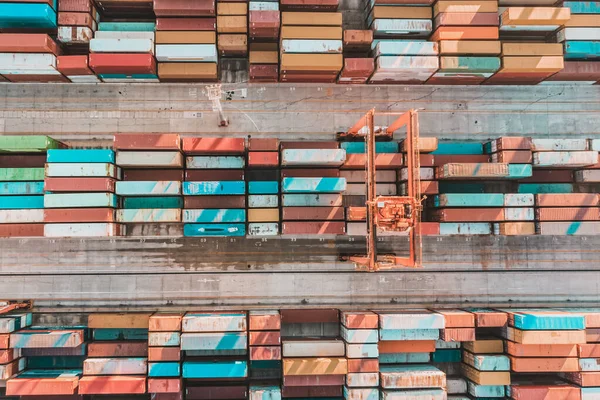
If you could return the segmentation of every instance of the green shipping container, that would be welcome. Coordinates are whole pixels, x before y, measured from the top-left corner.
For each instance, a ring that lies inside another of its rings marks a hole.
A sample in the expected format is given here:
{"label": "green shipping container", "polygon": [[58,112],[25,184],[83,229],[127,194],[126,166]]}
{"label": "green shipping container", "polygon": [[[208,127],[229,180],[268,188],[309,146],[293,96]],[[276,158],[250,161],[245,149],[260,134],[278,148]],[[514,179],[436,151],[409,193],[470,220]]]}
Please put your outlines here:
{"label": "green shipping container", "polygon": [[32,136],[24,136],[0,136],[0,152],[14,152],[18,153],[22,152],[29,153],[44,152],[49,149],[54,149],[65,148],[65,145],[47,136],[40,136],[36,135]]}
{"label": "green shipping container", "polygon": [[44,168],[0,168],[0,181],[43,181],[45,172],[44,173]]}

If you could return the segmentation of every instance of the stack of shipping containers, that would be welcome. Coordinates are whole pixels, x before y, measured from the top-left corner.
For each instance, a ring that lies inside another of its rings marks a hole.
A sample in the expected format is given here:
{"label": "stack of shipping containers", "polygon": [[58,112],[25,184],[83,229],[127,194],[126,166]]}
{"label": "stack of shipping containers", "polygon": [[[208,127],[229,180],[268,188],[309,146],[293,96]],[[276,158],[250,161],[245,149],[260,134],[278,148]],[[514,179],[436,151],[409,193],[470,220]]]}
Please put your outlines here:
{"label": "stack of shipping containers", "polygon": [[365,84],[374,71],[374,59],[369,56],[373,40],[373,31],[369,30],[356,30],[344,29],[343,34],[344,64],[338,79],[338,83],[345,84]]}
{"label": "stack of shipping containers", "polygon": [[44,196],[44,236],[51,237],[94,236],[119,236],[121,232],[121,226],[115,222],[115,209],[119,207],[115,193],[115,183],[120,177],[120,172],[115,163],[115,152],[110,149],[50,149],[47,154],[46,175],[46,192]]}
{"label": "stack of shipping containers", "polygon": [[244,138],[208,138],[186,137],[183,141],[183,150],[186,156],[186,165],[185,180],[183,189],[184,201],[183,219],[184,225],[184,236],[246,236],[246,183],[244,179],[246,160],[245,154],[246,150]]}
{"label": "stack of shipping containers", "polygon": [[92,330],[93,341],[88,344],[88,354],[83,364],[83,375],[80,380],[78,394],[83,395],[130,395],[143,394],[147,392],[147,354],[148,328],[150,314],[141,313],[139,314],[93,314],[88,317],[88,329]]}
{"label": "stack of shipping containers", "polygon": [[342,20],[342,13],[334,12],[302,12],[291,11],[282,13],[282,33],[280,43],[280,82],[315,82],[334,83],[343,65]]}
{"label": "stack of shipping containers", "polygon": [[25,237],[44,236],[44,167],[46,160],[46,150],[63,147],[61,143],[45,136],[1,136],[0,141],[0,237]]}
{"label": "stack of shipping containers", "polygon": [[222,313],[187,313],[184,317],[182,323],[181,350],[185,352],[185,356],[183,364],[183,376],[186,386],[186,399],[197,400],[222,396],[233,399],[242,399],[247,398],[247,379],[248,375],[247,354],[248,345],[247,334],[247,318],[246,313],[238,312],[226,312]]}
{"label": "stack of shipping containers", "polygon": [[435,31],[430,41],[438,42],[440,53],[440,68],[427,83],[434,84],[479,84],[491,76],[500,68],[498,32],[499,19],[498,14],[498,4],[496,0],[476,2],[457,2],[441,0],[434,5],[434,27]]}
{"label": "stack of shipping containers", "polygon": [[157,17],[156,34],[156,55],[158,63],[158,74],[161,81],[196,81],[205,82],[216,81],[218,60],[216,42],[216,8],[214,0],[171,2],[164,0],[154,0],[154,11]]}
{"label": "stack of shipping containers", "polygon": [[281,344],[281,318],[279,310],[255,310],[249,312],[249,331],[248,335],[249,351],[249,378],[251,382],[258,382],[279,387],[281,382],[282,357]]}
{"label": "stack of shipping containers", "polygon": [[246,2],[218,0],[217,5],[217,18],[218,48],[219,54],[223,57],[238,57],[245,58],[248,54],[248,3]]}
{"label": "stack of shipping containers", "polygon": [[282,194],[282,234],[345,234],[344,210],[342,206],[342,194],[346,189],[346,179],[339,176],[339,168],[344,162],[346,158],[346,150],[338,149],[338,142],[281,142],[281,162],[282,168],[293,168],[293,171],[281,171],[286,176],[282,178],[281,190]]}
{"label": "stack of shipping containers", "polygon": [[183,400],[183,389],[181,375],[181,356],[180,358],[181,328],[182,314],[174,313],[156,313],[149,318],[148,349],[148,391],[154,400]]}
{"label": "stack of shipping containers", "polygon": [[278,1],[249,1],[249,38],[251,42],[249,48],[249,80],[253,82],[277,82],[279,78],[279,64],[278,41],[280,33],[281,17]]}
{"label": "stack of shipping containers", "polygon": [[124,180],[116,183],[116,194],[120,196],[121,208],[117,213],[117,220],[121,223],[125,224],[127,235],[140,236],[160,236],[179,233],[173,225],[181,223],[183,159],[180,136],[176,134],[159,134],[153,135],[131,134],[117,134],[114,139],[114,147],[116,151],[116,163],[122,170]]}
{"label": "stack of shipping containers", "polygon": [[279,197],[280,188],[279,151],[279,139],[272,139],[250,138],[248,143],[247,180],[247,189],[248,227],[247,231],[248,235],[275,235],[279,233],[280,220]]}
{"label": "stack of shipping containers", "polygon": [[97,25],[100,20],[100,16],[93,2],[89,0],[63,0],[58,2],[58,30],[57,39],[65,48],[68,54],[76,54],[88,56],[89,50],[90,39],[94,38],[94,33],[97,29]]}
{"label": "stack of shipping containers", "polygon": [[427,1],[420,2],[415,6],[410,6],[393,2],[377,2],[371,1],[368,5],[367,25],[373,32],[375,40],[373,42],[375,62],[375,71],[370,79],[369,83],[424,83],[439,68],[438,49],[437,44],[424,42],[431,33],[433,28],[431,2]]}

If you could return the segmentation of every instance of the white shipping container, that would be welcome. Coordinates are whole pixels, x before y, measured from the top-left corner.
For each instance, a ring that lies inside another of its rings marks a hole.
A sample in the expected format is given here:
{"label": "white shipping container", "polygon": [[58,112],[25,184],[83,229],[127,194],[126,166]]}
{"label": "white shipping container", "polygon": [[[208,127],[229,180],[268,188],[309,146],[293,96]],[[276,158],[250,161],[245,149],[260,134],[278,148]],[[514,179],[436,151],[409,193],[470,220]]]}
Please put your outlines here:
{"label": "white shipping container", "polygon": [[108,177],[117,178],[117,169],[114,164],[106,163],[47,163],[45,169],[46,176],[51,177]]}
{"label": "white shipping container", "polygon": [[64,224],[45,224],[44,229],[44,237],[101,237],[118,236],[120,235],[121,225],[112,223],[68,223]]}
{"label": "white shipping container", "polygon": [[599,183],[600,181],[600,169],[592,169],[588,170],[585,170],[575,171],[575,175],[574,173],[576,183],[577,182],[588,183]]}
{"label": "white shipping container", "polygon": [[249,6],[249,11],[279,11],[279,4],[278,2],[268,1],[250,1]]}
{"label": "white shipping container", "polygon": [[588,149],[587,139],[539,139],[533,138],[531,147],[533,152],[534,151],[538,152],[543,151],[582,151]]}
{"label": "white shipping container", "polygon": [[505,208],[504,211],[505,221],[534,221],[535,217],[534,208],[524,207],[517,207],[515,208]]}
{"label": "white shipping container", "polygon": [[150,168],[173,167],[183,167],[183,157],[181,153],[176,151],[118,151],[116,154],[116,164],[122,167],[143,167]]}
{"label": "white shipping container", "polygon": [[19,223],[19,224],[26,223],[44,223],[44,209],[18,209],[16,210],[0,210],[0,224]]}
{"label": "white shipping container", "polygon": [[90,28],[86,27],[79,27],[62,26],[58,27],[57,38],[59,42],[66,43],[78,43],[80,44],[89,43],[94,36],[94,32]]}
{"label": "white shipping container", "polygon": [[[36,74],[60,74],[56,70],[56,56],[52,54],[17,53],[0,53],[0,74],[11,74],[20,73],[17,71],[25,71],[20,74],[29,73],[34,73],[29,71],[35,71]],[[41,73],[37,71],[50,71]]]}
{"label": "white shipping container", "polygon": [[[557,33],[557,38],[558,42],[563,42],[568,40],[575,41],[600,41],[600,28],[571,27],[567,28],[564,28]],[[600,18],[600,16],[597,17]]]}
{"label": "white shipping container", "polygon": [[96,31],[95,34],[95,39],[145,39],[155,41],[155,32],[127,31]]}
{"label": "white shipping container", "polygon": [[343,357],[345,354],[345,343],[341,340],[287,340],[282,343],[283,357]]}
{"label": "white shipping container", "polygon": [[[423,180],[427,180],[427,181],[436,179],[435,178],[435,169],[431,167],[421,167],[420,170],[420,179]],[[402,168],[400,171],[400,181],[407,181],[408,179],[408,168]]]}
{"label": "white shipping container", "polygon": [[556,151],[552,152],[533,152],[533,165],[539,167],[582,167],[597,164],[598,162],[598,152],[592,151]]}
{"label": "white shipping container", "polygon": [[67,76],[67,77],[71,82],[76,83],[101,83],[101,80],[95,75],[75,75],[71,76]]}
{"label": "white shipping container", "polygon": [[90,52],[95,53],[135,53],[154,54],[154,41],[150,39],[99,39],[95,38],[90,41]]}
{"label": "white shipping container", "polygon": [[179,45],[159,44],[156,47],[156,59],[160,62],[218,62],[217,51],[216,45],[212,44],[183,44]]}
{"label": "white shipping container", "polygon": [[509,207],[534,207],[534,194],[504,194],[504,206]]}

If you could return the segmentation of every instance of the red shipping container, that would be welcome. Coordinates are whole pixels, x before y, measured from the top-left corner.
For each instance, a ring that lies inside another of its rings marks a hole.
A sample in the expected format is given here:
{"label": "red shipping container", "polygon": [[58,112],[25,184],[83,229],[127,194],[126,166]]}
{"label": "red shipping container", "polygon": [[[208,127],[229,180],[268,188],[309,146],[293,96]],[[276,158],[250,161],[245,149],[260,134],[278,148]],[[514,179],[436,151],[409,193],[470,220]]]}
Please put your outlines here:
{"label": "red shipping container", "polygon": [[281,318],[279,313],[268,313],[262,314],[258,311],[249,314],[249,330],[252,331],[277,330],[281,330]]}
{"label": "red shipping container", "polygon": [[58,11],[60,12],[64,11],[69,12],[80,12],[91,13],[95,10],[93,6],[92,1],[88,0],[61,0],[58,5]]}
{"label": "red shipping container", "polygon": [[[432,166],[441,166],[445,164],[452,163],[485,163],[489,162],[489,155],[433,155],[433,161]],[[421,163],[421,167],[424,167],[423,163]]]}
{"label": "red shipping container", "polygon": [[182,392],[177,392],[179,393],[156,393],[152,394],[151,399],[152,400],[183,400],[184,397]]}
{"label": "red shipping container", "polygon": [[600,65],[594,61],[565,61],[563,69],[547,79],[549,81],[600,81]]}
{"label": "red shipping container", "polygon": [[277,82],[278,80],[279,72],[278,65],[274,64],[251,64],[249,68],[249,75],[251,80],[255,82]]}
{"label": "red shipping container", "polygon": [[600,344],[595,344],[589,343],[591,344],[585,344],[577,345],[578,351],[578,357],[583,358],[600,358]]}
{"label": "red shipping container", "polygon": [[14,75],[4,74],[4,77],[9,81],[15,83],[69,83],[72,82],[62,75],[40,75],[18,74]]}
{"label": "red shipping container", "polygon": [[553,345],[545,344],[540,345],[526,344],[520,344],[506,340],[506,353],[513,356],[520,357],[577,357],[577,345],[565,344]]}
{"label": "red shipping container", "polygon": [[84,396],[74,395],[35,395],[31,396],[26,396],[27,400],[84,400]]}
{"label": "red shipping container", "polygon": [[283,207],[282,212],[283,220],[329,220],[327,221],[336,220],[344,220],[345,216],[344,207]]}
{"label": "red shipping container", "polygon": [[185,154],[196,155],[222,155],[231,154],[235,155],[240,154],[244,154],[246,148],[245,143],[245,139],[241,138],[214,138],[182,137],[182,149]]}
{"label": "red shipping container", "polygon": [[249,11],[249,20],[251,32],[268,32],[275,29],[279,29],[280,25],[280,11],[272,11],[263,10],[259,11]]}
{"label": "red shipping container", "polygon": [[280,331],[249,331],[249,346],[277,346],[281,344],[281,338]]}
{"label": "red shipping container", "polygon": [[306,73],[287,73],[280,75],[280,82],[305,83],[312,83],[310,82],[319,83],[334,83],[338,74],[332,75],[323,75]]}
{"label": "red shipping container", "polygon": [[343,68],[341,72],[340,78],[366,78],[370,77],[374,70],[374,59],[370,58],[344,58],[344,64]]}
{"label": "red shipping container", "polygon": [[475,341],[475,328],[447,328],[441,330],[440,333],[441,340],[448,342]]}
{"label": "red shipping container", "polygon": [[216,18],[156,18],[156,30],[159,31],[216,31]]}
{"label": "red shipping container", "polygon": [[531,137],[515,137],[505,136],[497,139],[493,141],[492,152],[507,150],[531,150]]}
{"label": "red shipping container", "polygon": [[46,161],[46,155],[44,154],[37,155],[37,154],[16,155],[10,154],[2,154],[0,157],[0,168],[44,168]]}
{"label": "red shipping container", "polygon": [[491,162],[507,163],[522,164],[528,164],[532,163],[532,152],[524,150],[516,151],[508,150],[506,151],[500,151],[496,153],[492,154],[490,158]]}
{"label": "red shipping container", "polygon": [[215,209],[224,208],[245,208],[246,202],[246,196],[184,196],[184,209],[200,209],[211,208]]}
{"label": "red shipping container", "polygon": [[186,400],[230,400],[247,399],[247,386],[201,386],[197,387],[186,384]]}
{"label": "red shipping container", "polygon": [[281,346],[261,346],[257,347],[251,346],[250,349],[250,360],[281,360]]}
{"label": "red shipping container", "polygon": [[282,234],[287,235],[310,234],[329,234],[340,235],[345,234],[345,222],[313,221],[302,221],[300,222],[284,222],[282,225]]}
{"label": "red shipping container", "polygon": [[585,330],[586,336],[586,341],[589,343],[599,343],[600,341],[600,329],[596,328],[589,328]]}
{"label": "red shipping container", "polygon": [[347,221],[366,221],[367,214],[366,207],[348,207],[347,212]]}
{"label": "red shipping container", "polygon": [[348,328],[353,329],[378,329],[379,325],[379,317],[377,314],[370,312],[360,312],[362,311],[353,312],[351,311],[341,312],[341,321],[342,325]]}
{"label": "red shipping container", "polygon": [[142,394],[146,393],[146,377],[142,376],[82,376],[79,382],[79,394],[89,395],[90,394]]}
{"label": "red shipping container", "polygon": [[11,362],[18,358],[18,354],[17,349],[4,349],[0,350],[0,364],[6,364]]}
{"label": "red shipping container", "polygon": [[6,383],[6,396],[52,395],[73,395],[77,393],[77,390],[79,379],[78,377],[66,377],[62,378],[29,378],[9,379]]}
{"label": "red shipping container", "polygon": [[194,17],[211,16],[215,15],[215,0],[153,0],[153,8],[154,12],[157,17],[180,16]]}
{"label": "red shipping container", "polygon": [[248,152],[248,167],[275,167],[275,168],[279,166],[279,152]]}
{"label": "red shipping container", "polygon": [[340,173],[339,169],[330,168],[314,169],[296,169],[293,168],[289,169],[281,169],[281,178],[290,177],[339,177]]}
{"label": "red shipping container", "polygon": [[560,194],[539,194],[535,195],[535,204],[539,207],[596,207],[599,205],[600,195],[595,193],[562,193]]}
{"label": "red shipping container", "polygon": [[41,33],[40,34],[34,33],[2,33],[0,36],[0,52],[5,53],[51,53],[58,56],[60,53],[60,49],[55,42],[49,35]]}
{"label": "red shipping container", "polygon": [[154,169],[150,170],[138,169],[124,169],[123,172],[123,179],[121,180],[128,181],[184,181],[184,171],[179,169]]}
{"label": "red shipping container", "polygon": [[9,346],[10,334],[0,334],[0,349],[9,349]]}
{"label": "red shipping container", "polygon": [[502,327],[507,325],[508,320],[508,316],[506,313],[498,311],[493,311],[489,310],[489,312],[485,312],[471,311],[475,316],[476,326],[481,328],[486,327]]}
{"label": "red shipping container", "polygon": [[515,384],[511,385],[511,398],[515,400],[581,400],[580,388],[559,382],[545,385],[541,384]]}
{"label": "red shipping container", "polygon": [[[89,67],[97,74],[152,74],[156,75],[157,69],[156,61],[153,55],[149,54],[136,54],[114,53],[93,53],[89,55]],[[148,148],[144,148],[143,150],[159,150],[164,148],[160,147]],[[142,150],[141,148],[136,148],[126,147],[130,149]],[[147,134],[144,136],[156,136],[151,134]]]}
{"label": "red shipping container", "polygon": [[504,220],[504,208],[459,208],[453,209],[447,208],[449,209],[441,209],[433,210],[431,215],[434,220],[442,222],[479,222],[502,221]]}
{"label": "red shipping container", "polygon": [[293,375],[289,376],[283,376],[283,385],[288,387],[292,387],[321,386],[340,386],[345,384],[346,375]]}
{"label": "red shipping container", "polygon": [[275,138],[248,138],[248,150],[252,152],[258,152],[263,151],[268,152],[275,151],[279,151],[279,139]]}
{"label": "red shipping container", "polygon": [[350,359],[350,357],[347,361],[348,365],[348,373],[371,372],[379,372],[379,360],[375,358],[356,358]]}
{"label": "red shipping container", "polygon": [[339,142],[335,141],[282,141],[280,146],[282,151],[289,149],[335,149],[339,148]]}
{"label": "red shipping container", "polygon": [[293,398],[328,397],[342,397],[343,393],[342,386],[282,386],[282,397]]}
{"label": "red shipping container", "polygon": [[148,353],[147,341],[116,341],[104,342],[100,341],[98,342],[93,342],[88,344],[88,349],[87,353],[88,357],[106,358],[115,357],[146,357]]}
{"label": "red shipping container", "polygon": [[442,12],[437,14],[434,20],[434,28],[441,26],[467,26],[471,27],[478,26],[499,26],[499,17],[498,13],[462,12]]}
{"label": "red shipping container", "polygon": [[148,393],[178,393],[182,391],[182,382],[180,378],[148,378]]}
{"label": "red shipping container", "polygon": [[425,236],[435,235],[439,235],[440,233],[440,224],[437,222],[421,222],[421,234]]}
{"label": "red shipping container", "polygon": [[[114,148],[121,150],[151,150],[155,151],[160,150],[180,150],[181,146],[181,141],[178,134],[129,134],[119,133],[114,136]],[[90,55],[90,59],[94,54]]]}
{"label": "red shipping container", "polygon": [[532,176],[524,179],[519,180],[520,183],[572,183],[574,180],[573,175],[573,171],[567,170],[536,169],[533,169]]}
{"label": "red shipping container", "polygon": [[237,181],[244,180],[244,169],[218,170],[190,170],[185,170],[184,181]]}
{"label": "red shipping container", "polygon": [[339,0],[281,0],[281,6],[283,11],[293,11],[297,10],[304,11],[337,11],[339,4]]}
{"label": "red shipping container", "polygon": [[70,222],[74,223],[97,222],[114,222],[114,209],[110,208],[62,208],[58,209],[44,209],[44,223],[61,223]]}
{"label": "red shipping container", "polygon": [[[0,237],[44,237],[44,224],[0,224]],[[7,348],[5,347],[1,347],[1,340],[0,342],[0,348]]]}
{"label": "red shipping container", "polygon": [[95,22],[90,13],[72,12],[58,12],[58,25],[63,26],[78,26],[87,27],[93,30]]}
{"label": "red shipping container", "polygon": [[379,348],[379,353],[383,354],[398,353],[429,353],[435,351],[435,341],[431,340],[410,340],[408,341],[380,341],[378,346]]}
{"label": "red shipping container", "polygon": [[596,221],[600,220],[600,208],[596,207],[558,207],[554,208],[538,208],[535,210],[536,216],[536,220],[541,221]]}
{"label": "red shipping container", "polygon": [[[376,169],[398,169],[404,166],[403,161],[403,154],[399,153],[380,153],[375,155],[375,163]],[[342,169],[364,169],[366,164],[366,154],[347,154],[345,163],[343,164]]]}
{"label": "red shipping container", "polygon": [[58,56],[57,61],[57,70],[63,74],[68,76],[77,75],[94,75],[93,71],[89,68],[88,63],[88,55],[65,55],[63,56]]}
{"label": "red shipping container", "polygon": [[180,347],[151,347],[147,349],[148,362],[160,361],[180,361],[181,357]]}
{"label": "red shipping container", "polygon": [[282,323],[335,323],[339,322],[339,310],[335,309],[282,309],[280,312]]}

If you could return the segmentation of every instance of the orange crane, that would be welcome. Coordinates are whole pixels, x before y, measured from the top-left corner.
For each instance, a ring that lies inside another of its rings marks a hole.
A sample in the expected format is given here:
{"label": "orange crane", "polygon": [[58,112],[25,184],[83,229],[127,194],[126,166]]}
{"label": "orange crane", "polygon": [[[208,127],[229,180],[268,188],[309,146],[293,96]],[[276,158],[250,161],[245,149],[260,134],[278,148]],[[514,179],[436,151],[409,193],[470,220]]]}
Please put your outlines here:
{"label": "orange crane", "polygon": [[[346,258],[356,263],[358,269],[373,271],[406,267],[414,268],[422,266],[422,244],[420,218],[422,209],[422,200],[420,183],[419,140],[419,128],[417,111],[413,109],[403,113],[389,126],[376,128],[374,120],[377,114],[374,108],[368,112],[351,128],[346,132],[338,134],[339,139],[354,139],[364,137],[366,142],[366,171],[367,199],[366,203],[367,231],[367,254]],[[376,196],[376,137],[391,140],[395,131],[406,126],[405,152],[406,150],[405,164],[408,169],[407,196]],[[408,257],[400,257],[396,255],[377,255],[377,230],[400,232],[408,232],[409,248]],[[398,115],[398,113],[380,113],[386,115]]]}
{"label": "orange crane", "polygon": [[20,309],[31,309],[33,305],[32,301],[30,300],[29,300],[22,302],[10,300],[2,300],[4,301],[0,301],[0,315],[4,314]]}

